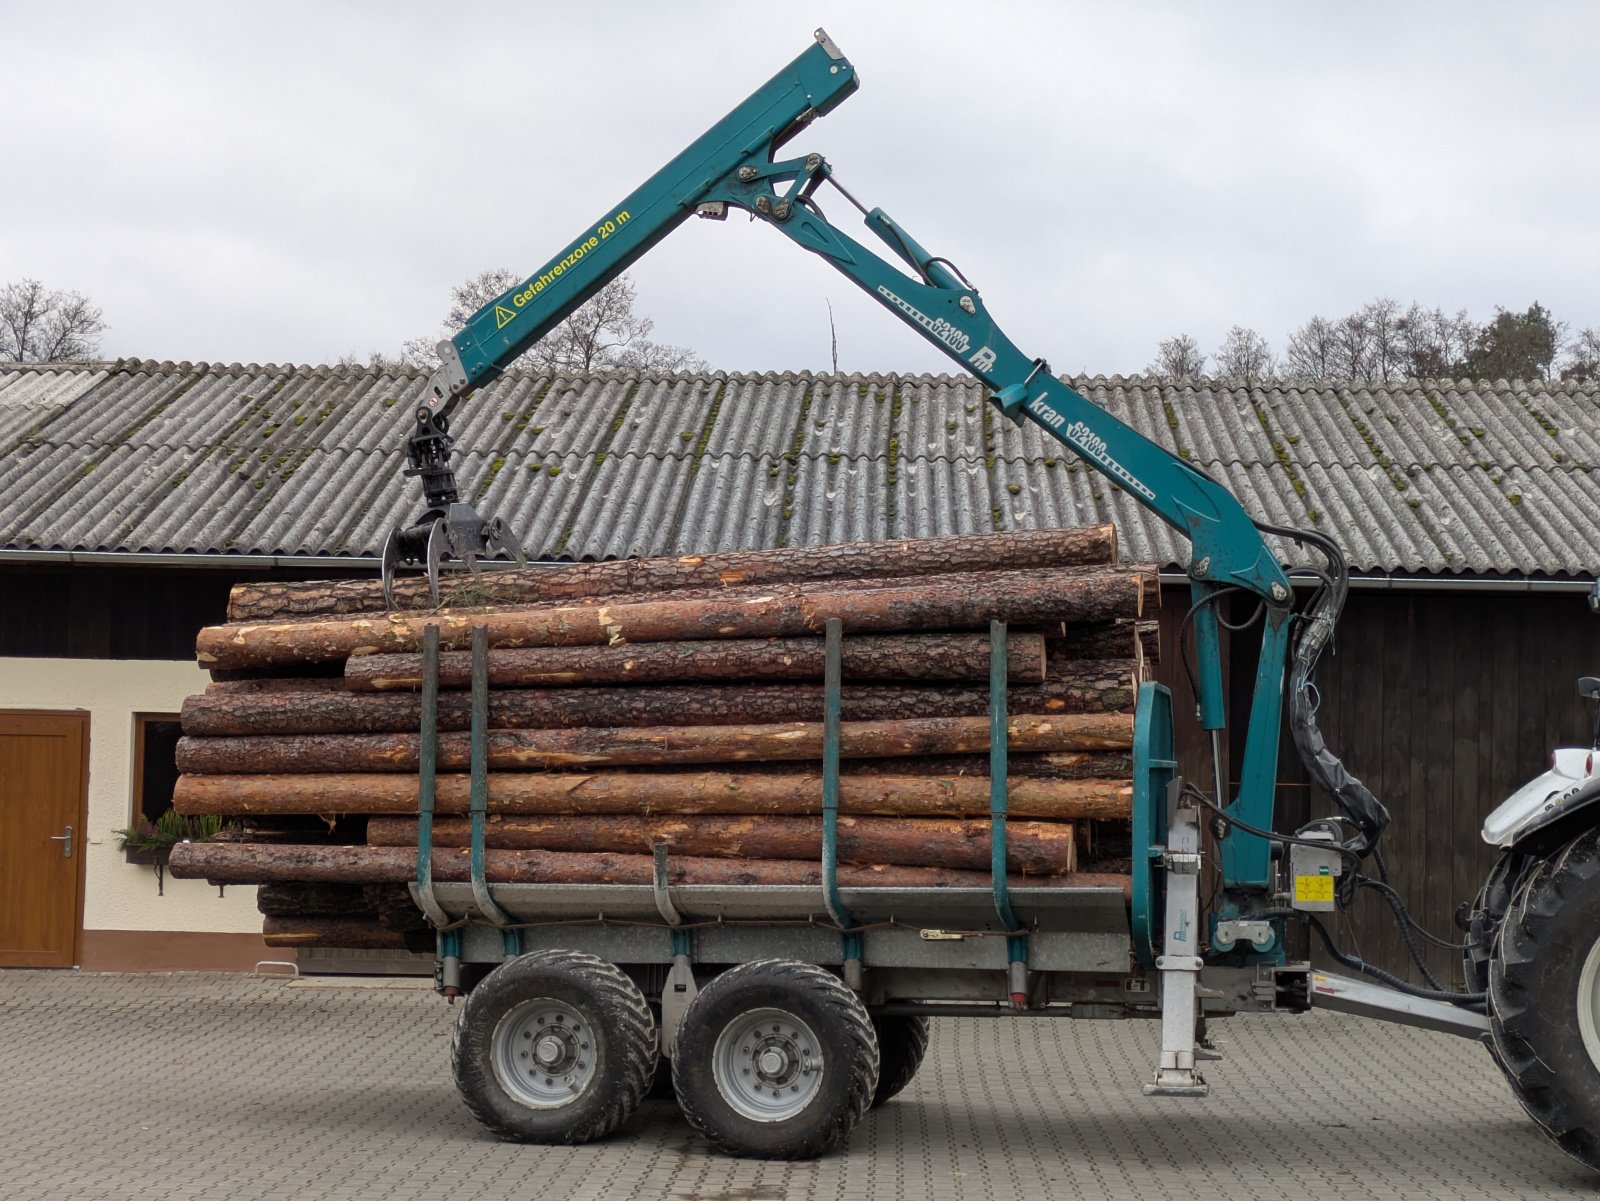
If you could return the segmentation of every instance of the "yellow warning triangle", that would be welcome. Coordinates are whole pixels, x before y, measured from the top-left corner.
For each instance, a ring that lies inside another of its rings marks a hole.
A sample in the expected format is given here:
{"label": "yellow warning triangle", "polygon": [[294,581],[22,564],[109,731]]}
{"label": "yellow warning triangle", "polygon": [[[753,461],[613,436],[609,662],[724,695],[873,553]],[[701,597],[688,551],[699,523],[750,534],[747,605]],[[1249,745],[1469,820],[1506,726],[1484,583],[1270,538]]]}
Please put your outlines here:
{"label": "yellow warning triangle", "polygon": [[517,316],[514,311],[497,304],[494,310],[497,323],[497,330],[502,328]]}

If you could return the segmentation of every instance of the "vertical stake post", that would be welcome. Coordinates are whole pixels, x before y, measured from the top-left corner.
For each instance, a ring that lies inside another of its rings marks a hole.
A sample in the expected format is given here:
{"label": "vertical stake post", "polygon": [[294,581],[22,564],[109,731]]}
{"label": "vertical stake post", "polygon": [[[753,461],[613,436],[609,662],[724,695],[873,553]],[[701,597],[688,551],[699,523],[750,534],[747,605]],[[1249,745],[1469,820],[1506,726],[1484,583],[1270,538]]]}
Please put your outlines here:
{"label": "vertical stake post", "polygon": [[1020,1009],[1026,1007],[1028,947],[1027,934],[1013,911],[1008,889],[1006,824],[1008,805],[1007,627],[1005,621],[993,620],[990,626],[990,807],[991,875],[995,909],[1003,927],[1013,935],[1007,939],[1009,989],[1013,1005]]}
{"label": "vertical stake post", "polygon": [[860,990],[862,971],[862,939],[860,933],[852,930],[853,922],[843,907],[837,884],[837,828],[840,782],[842,683],[842,621],[831,617],[825,624],[825,642],[823,780],[823,828],[822,857],[824,901],[830,916],[842,931],[842,953],[845,981],[851,988]]}

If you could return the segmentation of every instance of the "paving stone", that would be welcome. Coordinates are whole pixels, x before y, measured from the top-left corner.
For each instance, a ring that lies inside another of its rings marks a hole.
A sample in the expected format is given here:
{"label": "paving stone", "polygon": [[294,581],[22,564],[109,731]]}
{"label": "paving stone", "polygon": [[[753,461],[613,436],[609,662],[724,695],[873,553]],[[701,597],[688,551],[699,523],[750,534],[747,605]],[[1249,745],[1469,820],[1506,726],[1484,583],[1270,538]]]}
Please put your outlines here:
{"label": "paving stone", "polygon": [[904,1198],[1106,1197],[1115,1201],[1257,1201],[1329,1195],[1346,1200],[1594,1197],[1600,1181],[1546,1143],[1519,1108],[1484,1049],[1466,1040],[1332,1015],[1238,1018],[1212,1027],[1226,1058],[1206,1067],[1213,1094],[1202,1102],[1142,1097],[1159,1037],[1154,1022],[939,1019],[922,1073],[894,1102],[870,1115],[844,1150],[815,1163],[781,1164],[723,1159],[692,1134],[670,1102],[647,1102],[618,1136],[584,1148],[539,1148],[500,1143],[478,1128],[455,1095],[448,1062],[452,1008],[417,987],[310,985],[232,975],[112,975],[0,971],[0,1034],[9,1098],[0,1115],[0,1195],[37,1201],[151,1197],[256,1201],[432,1197],[601,1199],[664,1198],[674,1201],[873,1201]]}

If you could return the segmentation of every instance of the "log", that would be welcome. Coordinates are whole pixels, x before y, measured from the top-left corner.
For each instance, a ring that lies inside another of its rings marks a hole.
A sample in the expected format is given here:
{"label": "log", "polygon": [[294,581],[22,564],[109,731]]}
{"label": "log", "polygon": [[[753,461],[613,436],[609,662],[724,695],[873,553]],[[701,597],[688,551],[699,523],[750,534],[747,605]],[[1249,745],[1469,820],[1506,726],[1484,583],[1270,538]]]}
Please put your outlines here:
{"label": "log", "polygon": [[203,668],[245,668],[341,660],[360,653],[418,651],[425,626],[438,625],[443,649],[466,649],[474,625],[487,626],[491,647],[608,645],[715,638],[788,637],[819,633],[829,618],[840,618],[847,633],[878,633],[986,627],[991,618],[1019,624],[1137,617],[1141,612],[1152,574],[1146,570],[1108,570],[1085,573],[1070,568],[1058,570],[978,572],[905,582],[904,586],[852,590],[842,586],[783,584],[756,596],[499,610],[440,610],[427,616],[406,614],[259,624],[243,623],[202,628],[197,640],[197,659]]}
{"label": "log", "polygon": [[[1129,779],[1133,773],[1131,753],[1123,751],[1077,751],[1070,752],[1010,754],[1008,758],[1008,777],[1014,781],[1019,778],[1066,781]],[[989,772],[988,754],[959,754],[941,756],[891,757],[845,761],[840,767],[845,777],[864,777],[878,775],[969,776],[986,779]],[[800,762],[772,762],[756,765],[726,765],[721,770],[732,772],[786,773],[791,772],[818,774],[819,765]],[[625,768],[617,770],[649,773],[663,769]]]}
{"label": "log", "polygon": [[[744,775],[727,772],[636,774],[489,773],[487,806],[491,813],[556,815],[738,814],[809,815],[821,812],[821,780],[814,767],[806,774]],[[275,815],[335,813],[416,814],[418,781],[400,774],[287,775],[183,775],[177,783],[173,804],[182,814]],[[840,812],[858,815],[982,816],[989,811],[989,783],[984,777],[900,777],[844,775],[840,787]],[[1131,814],[1131,787],[1125,778],[1056,780],[1008,777],[1009,812],[1018,818],[1127,820]],[[443,774],[436,781],[436,810],[443,814],[464,814],[469,808],[469,777]]]}
{"label": "log", "polygon": [[257,892],[257,910],[264,915],[277,916],[375,918],[376,911],[360,886],[320,884],[279,884],[263,885]]}
{"label": "log", "polygon": [[269,947],[324,947],[354,949],[381,949],[408,950],[408,940],[405,932],[384,926],[374,919],[357,917],[343,918],[319,915],[271,915],[265,917],[263,923],[263,941]]}
{"label": "log", "polygon": [[[543,565],[471,575],[452,573],[441,580],[441,595],[447,605],[460,605],[463,597],[473,598],[469,603],[519,604],[559,602],[606,594],[881,576],[913,576],[992,568],[1018,568],[1115,563],[1116,554],[1115,526],[1102,525],[1068,529],[737,552],[586,563]],[[249,582],[233,586],[227,612],[230,621],[276,620],[287,616],[318,616],[386,610],[380,581]],[[395,581],[396,602],[401,609],[430,608],[431,602],[425,580],[414,578]]]}
{"label": "log", "polygon": [[[486,846],[493,848],[648,854],[657,841],[666,842],[674,854],[749,859],[821,859],[823,822],[820,817],[739,816],[691,817],[528,817],[493,815],[486,824]],[[988,870],[990,857],[989,821],[909,817],[842,817],[838,821],[838,854],[840,863]],[[1010,821],[1007,828],[1007,871],[1029,875],[1052,875],[1075,870],[1076,834],[1070,822]],[[368,824],[368,844],[376,846],[417,846],[418,824],[416,818],[375,817]],[[459,847],[471,845],[468,818],[439,818],[434,827],[434,846]]]}
{"label": "log", "polygon": [[[704,684],[492,691],[489,696],[489,724],[495,729],[514,729],[775,723],[816,720],[824,713],[824,690],[816,684]],[[186,698],[181,714],[184,733],[199,737],[404,732],[419,729],[421,706],[419,695],[319,690],[240,694],[208,692]],[[1138,664],[1123,659],[1056,662],[1049,682],[1007,690],[1007,712],[1022,714],[1132,712],[1135,703]],[[846,685],[841,691],[841,714],[845,721],[877,721],[984,715],[989,707],[990,689],[976,685],[936,688],[883,685]],[[459,691],[441,694],[438,709],[439,729],[452,732],[470,728],[470,696]]]}
{"label": "log", "polygon": [[[489,683],[496,688],[739,680],[820,680],[823,675],[823,639],[807,637],[663,642],[611,647],[548,647],[493,650],[489,657]],[[987,634],[928,634],[860,636],[844,640],[841,649],[842,678],[855,681],[988,681],[990,652]],[[360,691],[417,690],[421,685],[421,655],[380,653],[350,657],[343,671],[351,689]],[[1013,684],[1042,683],[1045,678],[1044,637],[1024,632],[1010,635],[1007,645],[1008,681]],[[450,689],[470,686],[470,657],[464,652],[445,652],[440,661],[440,687]]]}
{"label": "log", "polygon": [[[251,844],[182,843],[173,849],[168,868],[175,878],[205,879],[218,884],[256,884],[286,882],[365,884],[404,883],[416,877],[416,850],[396,847],[264,847]],[[653,868],[652,856],[510,850],[485,851],[485,878],[491,883],[598,884],[650,885]],[[761,886],[765,885],[820,886],[821,865],[813,861],[720,859],[679,855],[669,860],[669,882],[675,885]],[[839,868],[838,882],[844,888],[991,888],[988,872],[916,867],[846,865]],[[1046,877],[1007,876],[1012,887],[1117,888],[1127,894],[1131,883],[1126,875],[1072,873]],[[462,849],[436,849],[433,855],[433,878],[443,883],[470,880],[470,851]]]}
{"label": "log", "polygon": [[[487,739],[487,765],[491,770],[546,769],[575,766],[658,765],[820,759],[824,727],[820,721],[749,725],[563,729],[559,730],[491,730]],[[202,774],[417,771],[419,734],[384,734],[251,736],[228,738],[180,738],[175,761],[180,772]],[[846,758],[970,753],[989,748],[989,720],[983,716],[841,723],[841,755]],[[1132,741],[1131,714],[1068,714],[1056,716],[1019,715],[1008,719],[1008,743],[1020,752],[1129,749]],[[437,766],[445,772],[468,769],[470,740],[465,733],[445,733],[439,736]]]}
{"label": "log", "polygon": [[1159,660],[1159,623],[1152,620],[1116,620],[1118,621],[1071,623],[1063,634],[1047,637],[1048,655],[1065,659],[1125,659],[1135,655],[1135,642],[1143,653],[1144,660],[1153,667]]}

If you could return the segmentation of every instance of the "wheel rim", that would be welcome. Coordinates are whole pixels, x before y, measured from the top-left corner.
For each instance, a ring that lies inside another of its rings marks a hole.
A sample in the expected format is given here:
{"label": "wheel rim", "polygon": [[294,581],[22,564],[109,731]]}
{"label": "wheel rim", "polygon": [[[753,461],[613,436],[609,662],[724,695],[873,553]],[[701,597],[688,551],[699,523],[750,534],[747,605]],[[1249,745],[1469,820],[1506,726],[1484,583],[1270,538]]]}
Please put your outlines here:
{"label": "wheel rim", "polygon": [[771,1008],[750,1011],[732,1020],[719,1035],[712,1056],[713,1076],[721,1097],[741,1115],[759,1122],[780,1122],[798,1115],[814,1100],[822,1084],[823,1066],[820,1043],[809,1026],[791,1013]]}
{"label": "wheel rim", "polygon": [[1577,993],[1578,1024],[1585,1049],[1595,1067],[1600,1070],[1600,939],[1596,939],[1589,952],[1580,975]]}
{"label": "wheel rim", "polygon": [[524,1001],[509,1011],[496,1026],[492,1038],[492,1058],[495,1074],[502,1088],[521,1104],[534,1108],[557,1108],[577,1100],[595,1079],[597,1060],[594,1029],[577,1009],[557,999],[541,998]]}

